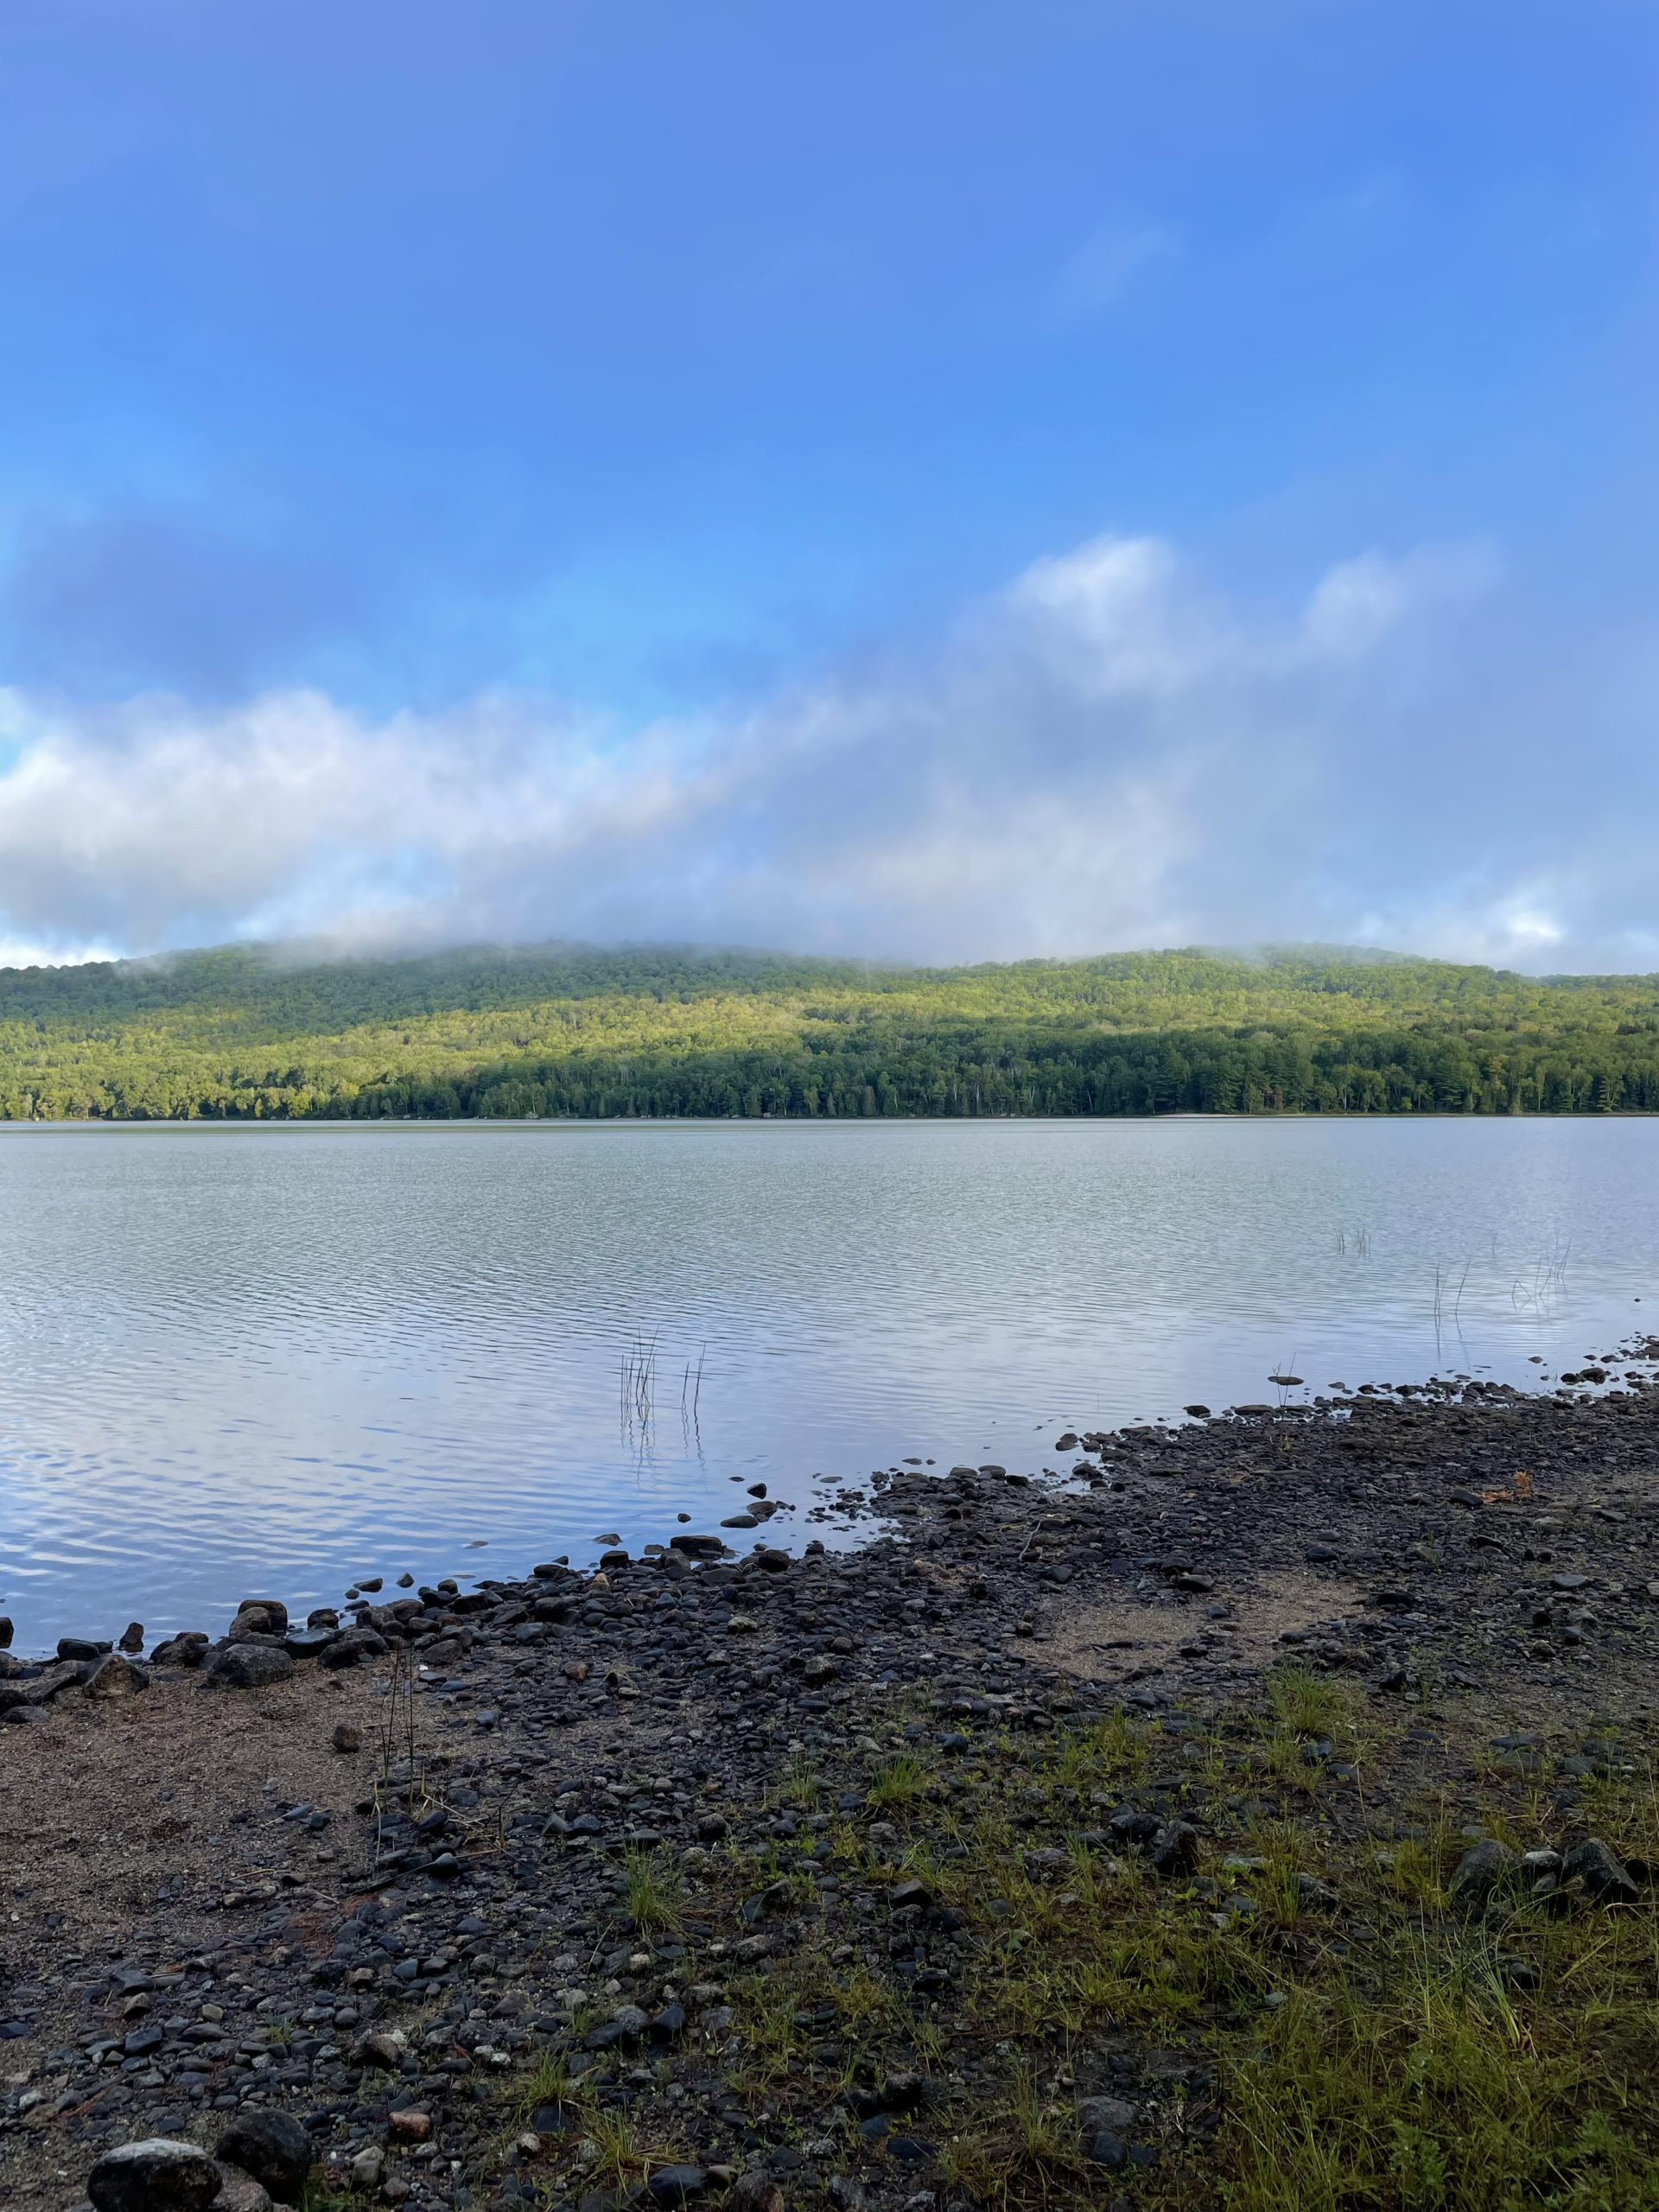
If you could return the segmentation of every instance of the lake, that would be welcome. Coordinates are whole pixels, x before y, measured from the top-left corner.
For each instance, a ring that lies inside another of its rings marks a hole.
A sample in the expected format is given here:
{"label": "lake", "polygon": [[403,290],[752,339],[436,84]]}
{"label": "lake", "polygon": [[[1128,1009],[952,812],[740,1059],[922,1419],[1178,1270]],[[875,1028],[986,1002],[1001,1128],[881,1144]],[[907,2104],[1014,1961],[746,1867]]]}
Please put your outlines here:
{"label": "lake", "polygon": [[738,1508],[751,1481],[795,1505],[767,1534],[854,1541],[837,1518],[807,1522],[814,1502],[903,1458],[1051,1466],[1060,1428],[1109,1427],[1279,1396],[1268,1376],[1294,1373],[1294,1401],[1331,1385],[1461,1372],[1536,1385],[1641,1332],[1659,1274],[1659,1122],[1643,1120],[1167,1120],[1147,1122],[3,1127],[0,1139],[0,1604],[28,1649],[63,1633],[221,1625],[239,1595],[264,1589],[298,1605],[335,1601],[359,1575],[521,1573],[534,1560],[666,1538],[682,1511],[702,1529]]}

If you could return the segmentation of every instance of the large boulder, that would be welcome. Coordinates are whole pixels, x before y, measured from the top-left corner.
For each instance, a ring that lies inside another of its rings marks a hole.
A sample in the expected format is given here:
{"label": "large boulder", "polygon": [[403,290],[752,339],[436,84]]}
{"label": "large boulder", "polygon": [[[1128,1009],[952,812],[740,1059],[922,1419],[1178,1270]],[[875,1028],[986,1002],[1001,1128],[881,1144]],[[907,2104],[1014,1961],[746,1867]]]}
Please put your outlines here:
{"label": "large boulder", "polygon": [[253,1643],[241,1643],[230,1646],[218,1655],[207,1672],[207,1681],[211,1686],[244,1690],[265,1688],[291,1679],[295,1672],[295,1662],[281,1646]]}
{"label": "large boulder", "polygon": [[97,2212],[205,2212],[219,2193],[223,2177],[214,2160],[195,2145],[175,2139],[151,2138],[124,2145],[105,2155],[92,2169],[86,2193]]}
{"label": "large boulder", "polygon": [[235,2115],[219,2138],[216,2154],[255,2178],[282,2204],[297,2205],[313,2161],[312,2144],[307,2131],[293,2115],[282,2111],[250,2109]]}

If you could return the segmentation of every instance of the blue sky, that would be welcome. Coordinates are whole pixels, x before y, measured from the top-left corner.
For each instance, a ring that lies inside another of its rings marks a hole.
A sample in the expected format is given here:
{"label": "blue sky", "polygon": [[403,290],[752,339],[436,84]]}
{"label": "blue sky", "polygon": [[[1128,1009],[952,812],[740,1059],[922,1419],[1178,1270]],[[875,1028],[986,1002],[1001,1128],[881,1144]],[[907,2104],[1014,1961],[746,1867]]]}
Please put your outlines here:
{"label": "blue sky", "polygon": [[593,5],[0,3],[0,936],[16,957],[300,931],[391,943],[477,935],[698,936],[941,958],[1274,936],[1369,938],[1533,966],[1659,967],[1649,842],[1659,787],[1655,743],[1659,19],[1648,6],[859,4]]}

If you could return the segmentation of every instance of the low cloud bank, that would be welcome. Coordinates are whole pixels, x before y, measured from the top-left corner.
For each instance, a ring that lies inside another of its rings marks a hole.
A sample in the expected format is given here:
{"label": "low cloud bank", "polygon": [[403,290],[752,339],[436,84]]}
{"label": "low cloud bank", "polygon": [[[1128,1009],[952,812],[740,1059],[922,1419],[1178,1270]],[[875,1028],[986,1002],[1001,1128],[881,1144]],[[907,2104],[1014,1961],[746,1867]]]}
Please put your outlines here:
{"label": "low cloud bank", "polygon": [[1659,967],[1659,915],[1649,853],[1659,770],[1648,735],[1657,685],[1640,642],[1565,650],[1478,546],[1358,556],[1329,571],[1291,611],[1229,601],[1159,540],[1104,537],[1038,563],[923,650],[888,652],[739,712],[627,730],[555,701],[486,696],[446,714],[369,721],[315,691],[270,691],[228,712],[150,696],[109,710],[0,691],[0,935],[13,957],[321,935],[375,948],[553,937],[720,940],[944,961],[1189,942],[1363,941],[1534,969]]}

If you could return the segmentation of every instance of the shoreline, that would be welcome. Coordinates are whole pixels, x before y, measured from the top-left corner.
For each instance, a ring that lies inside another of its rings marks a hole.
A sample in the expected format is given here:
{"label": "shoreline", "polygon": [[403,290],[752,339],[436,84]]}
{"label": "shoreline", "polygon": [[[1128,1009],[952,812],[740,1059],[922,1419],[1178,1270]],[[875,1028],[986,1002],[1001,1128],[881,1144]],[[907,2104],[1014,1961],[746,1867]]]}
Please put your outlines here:
{"label": "shoreline", "polygon": [[[1652,1751],[1659,1700],[1659,1389],[1567,1401],[1478,1383],[1085,1439],[1095,1474],[1044,1480],[982,1468],[889,1473],[867,1506],[888,1529],[856,1551],[715,1556],[717,1532],[677,1531],[699,1554],[488,1580],[474,1591],[370,1591],[363,1618],[295,1657],[270,1610],[194,1667],[159,1664],[143,1688],[119,1662],[74,1660],[0,1682],[34,1717],[0,1729],[0,1852],[8,1918],[0,1944],[0,2202],[77,2202],[96,2158],[120,2142],[159,2133],[207,2146],[237,2113],[272,2110],[300,2120],[323,2190],[423,2209],[532,2199],[591,2212],[777,2186],[788,2201],[901,2208],[924,2185],[974,2201],[940,2166],[986,2091],[947,2038],[976,2039],[964,1990],[1001,1925],[990,1904],[949,1929],[948,1868],[924,1833],[969,1774],[1042,1771],[1113,1729],[1179,1765],[1103,1808],[1049,1809],[1023,1837],[1027,1880],[1130,1862],[1136,1818],[1179,1853],[1166,1878],[1224,1885],[1236,1811],[1179,1761],[1203,1732],[1304,1677],[1349,1716],[1284,1784],[1278,1817],[1330,1840],[1401,1824],[1378,1765],[1462,1782],[1474,1738],[1505,1789],[1549,1761],[1560,1820],[1594,1789],[1603,1738]],[[878,2074],[927,2075],[930,2118],[866,2113],[803,2027],[795,2071],[759,2072],[755,1988],[787,1971],[865,1972],[902,1998],[864,2054]],[[1184,2066],[1186,2098],[1210,2109],[1191,2025],[1153,2039],[1118,2007],[1089,2037],[1095,2075],[1170,2163],[1168,2067]],[[592,2131],[620,2112],[637,2131],[638,2172]],[[657,2186],[659,2143],[700,2177]],[[1224,2107],[1189,2145],[1228,2139]]]}
{"label": "shoreline", "polygon": [[[1222,1408],[1188,1406],[1179,1421],[1163,1419],[1071,1437],[1077,1453],[1072,1466],[996,1475],[1015,1484],[1066,1484],[1079,1481],[1115,1490],[1114,1469],[1135,1470],[1137,1453],[1198,1434],[1251,1431],[1265,1420],[1289,1425],[1335,1427],[1351,1414],[1385,1406],[1573,1406],[1619,1402],[1633,1394],[1659,1389],[1659,1338],[1637,1331],[1601,1363],[1593,1361],[1535,1389],[1455,1373],[1404,1383],[1366,1383],[1303,1397]],[[840,1516],[839,1535],[857,1522],[881,1522],[882,1483],[912,1475],[922,1481],[924,1467],[938,1468],[939,1461],[909,1459],[865,1480],[851,1480],[798,1500],[772,1497],[764,1481],[734,1502],[760,1526],[785,1515],[809,1552],[826,1548],[805,1530]],[[320,1599],[307,1606],[308,1626],[327,1619],[329,1632],[337,1632],[344,1617],[401,1603],[416,1586],[435,1592],[507,1588],[525,1579],[452,1569],[423,1583],[414,1573],[385,1567],[352,1584],[339,1602]],[[124,1640],[70,1629],[56,1640],[56,1650],[17,1646],[14,1618],[0,1612],[0,1686],[19,1660],[41,1669],[65,1656],[64,1645],[78,1645],[80,1662],[116,1650],[141,1657],[143,1624],[130,1620]],[[220,1652],[239,1608],[252,1600],[225,1598],[200,1609],[226,1617],[226,1631],[169,1627],[153,1641],[158,1645],[186,1638]],[[676,1530],[661,1540],[643,1542],[637,1564],[648,1564],[674,1548]],[[315,1658],[321,1649],[315,1640],[296,1646],[296,1657]],[[588,1572],[564,1554],[556,1563],[576,1577]],[[606,1554],[598,1539],[586,1546],[597,1567]],[[722,1530],[749,1525],[729,1516],[718,1522]],[[728,1563],[741,1553],[741,1539],[728,1543]],[[1065,1457],[1057,1444],[1044,1444],[1039,1453]],[[511,1537],[489,1538],[488,1546],[505,1548]],[[280,1599],[276,1605],[287,1626],[289,1607]],[[682,1530],[691,1516],[675,1511]],[[865,1549],[879,1535],[848,1549]],[[756,1538],[753,1551],[766,1548],[764,1538]],[[7,1709],[0,1694],[0,1721]]]}

